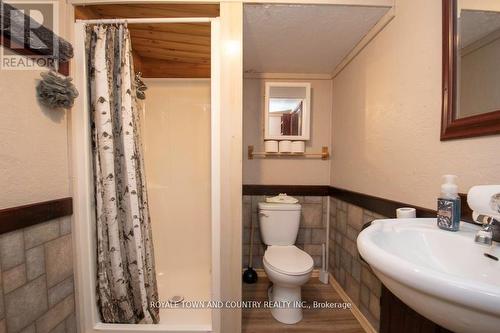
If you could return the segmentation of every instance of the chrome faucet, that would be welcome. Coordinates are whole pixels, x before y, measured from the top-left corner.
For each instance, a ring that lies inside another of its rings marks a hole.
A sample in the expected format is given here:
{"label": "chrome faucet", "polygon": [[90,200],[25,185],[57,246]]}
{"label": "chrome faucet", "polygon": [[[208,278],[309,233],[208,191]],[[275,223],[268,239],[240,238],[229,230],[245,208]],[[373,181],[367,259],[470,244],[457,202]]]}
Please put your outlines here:
{"label": "chrome faucet", "polygon": [[[475,242],[488,245],[492,245],[494,238],[494,231],[495,227],[500,228],[500,220],[486,214],[479,214],[473,213],[473,219],[477,222],[482,224],[483,226],[481,230],[479,230],[475,237]],[[500,213],[500,192],[491,196],[490,201],[490,208],[494,211]]]}
{"label": "chrome faucet", "polygon": [[493,226],[495,225],[500,226],[500,221],[489,216],[480,214],[473,219],[477,222],[483,224],[482,229],[478,231],[475,237],[475,242],[488,245],[492,245],[493,237]]}

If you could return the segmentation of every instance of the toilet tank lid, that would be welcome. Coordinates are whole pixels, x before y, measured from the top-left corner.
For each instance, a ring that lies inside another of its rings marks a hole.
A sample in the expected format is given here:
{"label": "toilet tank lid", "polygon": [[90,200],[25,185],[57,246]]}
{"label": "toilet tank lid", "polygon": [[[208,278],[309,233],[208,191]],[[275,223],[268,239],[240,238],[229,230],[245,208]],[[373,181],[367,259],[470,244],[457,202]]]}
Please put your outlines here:
{"label": "toilet tank lid", "polygon": [[301,210],[301,205],[299,204],[279,203],[275,203],[259,202],[258,205],[259,210],[273,210],[290,211],[294,211]]}

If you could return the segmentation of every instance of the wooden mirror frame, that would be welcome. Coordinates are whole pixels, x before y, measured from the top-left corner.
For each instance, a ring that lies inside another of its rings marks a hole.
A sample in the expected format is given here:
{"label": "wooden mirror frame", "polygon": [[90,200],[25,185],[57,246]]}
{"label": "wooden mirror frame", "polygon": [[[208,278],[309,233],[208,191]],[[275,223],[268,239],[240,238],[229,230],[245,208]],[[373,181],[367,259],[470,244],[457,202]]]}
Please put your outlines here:
{"label": "wooden mirror frame", "polygon": [[442,69],[442,111],[441,134],[441,141],[463,138],[500,134],[500,110],[457,119],[456,115],[457,107],[457,58],[458,42],[457,9],[457,0],[442,0],[443,20],[442,43],[443,48]]}

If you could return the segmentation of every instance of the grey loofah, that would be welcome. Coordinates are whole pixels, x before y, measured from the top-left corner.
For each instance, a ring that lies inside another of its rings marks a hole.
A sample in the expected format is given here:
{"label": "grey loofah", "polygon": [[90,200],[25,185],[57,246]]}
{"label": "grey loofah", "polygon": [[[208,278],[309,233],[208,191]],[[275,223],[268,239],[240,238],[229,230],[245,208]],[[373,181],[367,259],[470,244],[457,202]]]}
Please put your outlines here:
{"label": "grey loofah", "polygon": [[78,92],[72,82],[71,78],[61,75],[54,71],[50,71],[48,72],[41,73],[42,79],[37,87],[37,93],[40,103],[50,108],[57,109],[59,108],[68,109],[72,107],[74,103],[74,99],[78,96]]}

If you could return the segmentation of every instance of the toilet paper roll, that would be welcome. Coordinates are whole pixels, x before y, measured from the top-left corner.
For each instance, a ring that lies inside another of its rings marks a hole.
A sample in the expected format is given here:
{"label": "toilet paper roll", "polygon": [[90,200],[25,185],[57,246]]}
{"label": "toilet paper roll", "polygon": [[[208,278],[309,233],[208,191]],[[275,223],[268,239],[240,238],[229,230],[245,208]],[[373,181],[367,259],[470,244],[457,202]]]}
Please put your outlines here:
{"label": "toilet paper roll", "polygon": [[270,153],[276,153],[279,151],[278,148],[278,141],[274,140],[268,140],[270,141],[265,141],[265,152]]}
{"label": "toilet paper roll", "polygon": [[279,152],[282,153],[290,153],[291,151],[291,141],[287,140],[284,140],[279,142]]}
{"label": "toilet paper roll", "polygon": [[304,153],[305,151],[305,145],[304,141],[293,141],[292,144],[291,149],[293,153]]}
{"label": "toilet paper roll", "polygon": [[415,208],[407,207],[401,207],[403,208],[398,208],[396,211],[396,216],[398,219],[411,218],[415,218],[416,216],[416,210]]}
{"label": "toilet paper roll", "polygon": [[500,217],[500,213],[498,205],[498,200],[500,200],[500,185],[482,185],[480,186],[473,186],[469,191],[467,197],[467,202],[469,206],[474,212],[487,215],[496,217]]}

